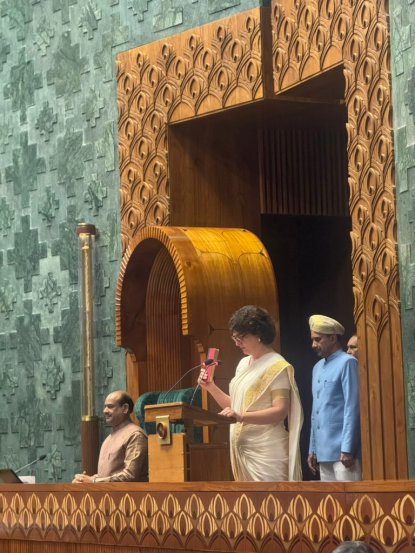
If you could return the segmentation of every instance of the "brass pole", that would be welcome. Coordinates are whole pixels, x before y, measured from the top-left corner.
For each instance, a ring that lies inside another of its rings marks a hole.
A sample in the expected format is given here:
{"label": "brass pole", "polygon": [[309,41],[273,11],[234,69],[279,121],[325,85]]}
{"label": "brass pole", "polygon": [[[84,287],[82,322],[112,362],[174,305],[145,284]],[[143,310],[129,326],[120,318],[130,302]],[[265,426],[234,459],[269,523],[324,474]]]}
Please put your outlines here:
{"label": "brass pole", "polygon": [[96,233],[96,228],[93,224],[80,223],[76,230],[79,237],[81,248],[82,290],[82,332],[83,354],[83,388],[81,430],[82,462],[82,468],[88,474],[95,474],[97,469],[99,446],[99,437],[98,418],[95,413],[94,335],[93,294],[93,265],[92,238]]}

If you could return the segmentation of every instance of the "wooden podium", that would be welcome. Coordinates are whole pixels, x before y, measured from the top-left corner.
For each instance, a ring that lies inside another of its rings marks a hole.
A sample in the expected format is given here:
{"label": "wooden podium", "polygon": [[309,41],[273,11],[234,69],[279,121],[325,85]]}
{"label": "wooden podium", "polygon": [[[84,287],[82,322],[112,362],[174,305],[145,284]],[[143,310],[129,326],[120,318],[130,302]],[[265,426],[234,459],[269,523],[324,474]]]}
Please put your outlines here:
{"label": "wooden podium", "polygon": [[[156,434],[149,436],[149,482],[171,482],[232,480],[229,452],[229,443],[194,443],[194,428],[203,426],[216,427],[235,423],[235,419],[216,414],[196,406],[191,406],[185,403],[178,402],[165,404],[149,405],[145,407],[145,422],[156,422]],[[180,423],[184,425],[184,432],[176,433],[171,432],[170,423]]]}

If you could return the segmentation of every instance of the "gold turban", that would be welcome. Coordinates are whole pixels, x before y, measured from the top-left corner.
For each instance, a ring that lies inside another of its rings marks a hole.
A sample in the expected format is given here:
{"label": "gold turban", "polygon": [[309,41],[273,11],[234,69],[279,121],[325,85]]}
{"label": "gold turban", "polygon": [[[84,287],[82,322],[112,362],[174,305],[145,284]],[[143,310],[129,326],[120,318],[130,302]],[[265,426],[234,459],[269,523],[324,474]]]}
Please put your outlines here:
{"label": "gold turban", "polygon": [[345,331],[344,327],[337,321],[329,317],[322,315],[317,315],[310,316],[309,322],[310,330],[319,333],[329,335],[335,334],[338,335],[343,335]]}

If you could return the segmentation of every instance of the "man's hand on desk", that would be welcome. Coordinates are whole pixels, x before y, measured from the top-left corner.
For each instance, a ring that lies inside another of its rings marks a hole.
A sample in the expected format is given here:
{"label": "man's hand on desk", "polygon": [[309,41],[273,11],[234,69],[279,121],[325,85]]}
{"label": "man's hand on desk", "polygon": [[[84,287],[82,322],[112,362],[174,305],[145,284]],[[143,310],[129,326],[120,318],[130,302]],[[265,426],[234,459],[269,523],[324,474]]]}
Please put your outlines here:
{"label": "man's hand on desk", "polygon": [[90,476],[85,473],[81,473],[83,474],[76,474],[72,482],[73,483],[93,483],[95,482],[94,477]]}

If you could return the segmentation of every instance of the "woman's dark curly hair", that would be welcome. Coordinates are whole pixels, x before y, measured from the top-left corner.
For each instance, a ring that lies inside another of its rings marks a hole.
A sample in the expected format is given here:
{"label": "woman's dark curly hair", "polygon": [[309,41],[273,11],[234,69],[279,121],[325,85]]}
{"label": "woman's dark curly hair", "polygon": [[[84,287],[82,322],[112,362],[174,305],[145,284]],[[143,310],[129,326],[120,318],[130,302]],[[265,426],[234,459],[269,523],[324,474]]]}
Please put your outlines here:
{"label": "woman's dark curly hair", "polygon": [[247,305],[237,310],[231,317],[229,321],[229,328],[231,333],[237,333],[241,335],[251,334],[252,335],[258,336],[265,345],[271,344],[274,340],[276,335],[275,322],[269,313],[264,309],[260,307],[252,305]]}

